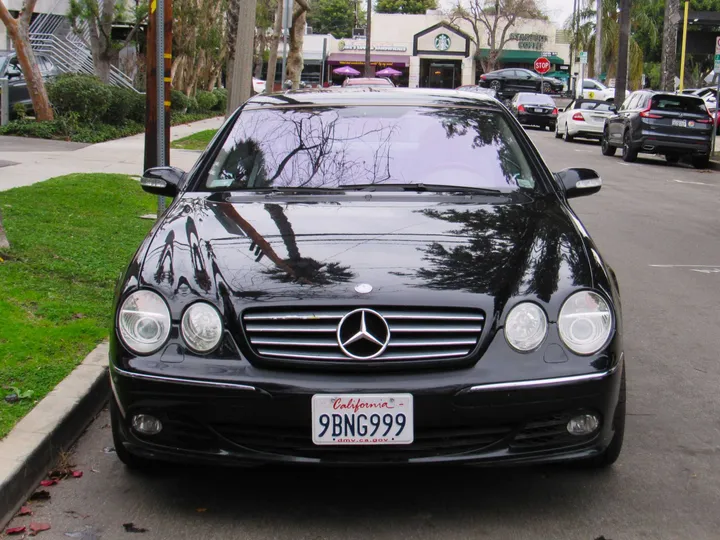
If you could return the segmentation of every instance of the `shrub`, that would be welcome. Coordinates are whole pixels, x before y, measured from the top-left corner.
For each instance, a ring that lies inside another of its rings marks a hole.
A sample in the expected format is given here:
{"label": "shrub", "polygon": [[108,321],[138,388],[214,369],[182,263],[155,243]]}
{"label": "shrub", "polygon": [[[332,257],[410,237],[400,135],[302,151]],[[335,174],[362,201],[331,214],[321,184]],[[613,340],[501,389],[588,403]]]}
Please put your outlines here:
{"label": "shrub", "polygon": [[187,110],[189,103],[189,99],[183,92],[176,90],[171,90],[171,111],[185,112]]}
{"label": "shrub", "polygon": [[215,94],[218,99],[217,103],[213,110],[217,110],[224,113],[227,107],[228,95],[228,91],[224,88],[217,88],[213,90],[213,94]]}
{"label": "shrub", "polygon": [[203,111],[210,111],[217,105],[218,101],[218,97],[211,92],[203,91],[198,91],[196,95],[197,102],[200,110]]}
{"label": "shrub", "polygon": [[134,94],[131,101],[131,106],[128,115],[128,119],[134,122],[145,124],[146,96],[142,94]]}
{"label": "shrub", "polygon": [[188,104],[187,113],[195,113],[199,112],[199,106],[196,98],[194,97],[189,97],[188,100]]}
{"label": "shrub", "polygon": [[56,111],[61,115],[73,112],[77,113],[80,121],[87,123],[94,123],[104,116],[112,102],[113,94],[109,87],[93,76],[80,74],[61,74],[53,82],[48,85],[48,95]]}
{"label": "shrub", "polygon": [[16,118],[20,120],[24,120],[27,115],[27,110],[25,105],[21,103],[15,103],[12,109],[12,113],[11,117]]}
{"label": "shrub", "polygon": [[114,86],[108,86],[112,97],[107,110],[101,119],[107,123],[113,125],[121,125],[126,122],[134,103],[134,91],[126,88],[122,88]]}

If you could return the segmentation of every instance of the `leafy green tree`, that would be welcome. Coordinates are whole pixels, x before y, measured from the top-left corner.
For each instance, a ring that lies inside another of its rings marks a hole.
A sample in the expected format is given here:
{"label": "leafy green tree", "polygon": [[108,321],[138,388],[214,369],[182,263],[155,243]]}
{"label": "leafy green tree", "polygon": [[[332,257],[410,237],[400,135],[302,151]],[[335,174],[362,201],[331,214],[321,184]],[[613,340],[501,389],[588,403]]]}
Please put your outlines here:
{"label": "leafy green tree", "polygon": [[437,4],[436,0],[378,0],[375,6],[375,11],[379,13],[391,13],[414,14],[424,14],[429,9],[437,9]]}
{"label": "leafy green tree", "polygon": [[365,17],[365,12],[362,8],[362,4],[356,0],[318,0],[313,3],[312,9],[308,15],[308,23],[313,29],[313,33],[332,34],[336,39],[352,37],[352,30],[358,23],[358,21],[364,21]]}

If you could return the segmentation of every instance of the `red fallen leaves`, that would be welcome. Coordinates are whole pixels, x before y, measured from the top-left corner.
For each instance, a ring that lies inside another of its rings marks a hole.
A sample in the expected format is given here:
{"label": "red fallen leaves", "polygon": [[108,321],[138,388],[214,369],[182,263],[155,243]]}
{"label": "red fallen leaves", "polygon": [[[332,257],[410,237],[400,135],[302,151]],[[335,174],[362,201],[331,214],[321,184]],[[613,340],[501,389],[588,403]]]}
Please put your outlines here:
{"label": "red fallen leaves", "polygon": [[51,525],[48,523],[30,523],[29,527],[31,532],[32,537],[33,536],[37,535],[37,533],[51,529]]}
{"label": "red fallen leaves", "polygon": [[24,533],[26,531],[26,527],[24,526],[20,526],[22,527],[14,527],[6,529],[5,533],[8,535],[16,535]]}
{"label": "red fallen leaves", "polygon": [[41,486],[46,487],[52,486],[57,484],[58,482],[58,480],[54,478],[52,479],[46,480],[42,480],[40,483]]}
{"label": "red fallen leaves", "polygon": [[75,470],[71,472],[72,477],[77,478],[81,478],[83,475],[83,473],[84,472]]}
{"label": "red fallen leaves", "polygon": [[17,515],[19,516],[32,515],[32,510],[27,506],[22,506]]}

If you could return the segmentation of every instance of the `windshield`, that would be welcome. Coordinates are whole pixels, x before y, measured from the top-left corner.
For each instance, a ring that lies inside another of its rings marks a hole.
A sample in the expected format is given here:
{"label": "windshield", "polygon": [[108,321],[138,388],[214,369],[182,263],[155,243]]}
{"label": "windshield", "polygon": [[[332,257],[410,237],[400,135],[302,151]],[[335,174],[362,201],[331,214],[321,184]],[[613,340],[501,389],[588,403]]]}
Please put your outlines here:
{"label": "windshield", "polygon": [[521,93],[518,97],[518,102],[526,104],[545,104],[555,106],[555,102],[553,100],[549,95],[545,94],[537,94]]}
{"label": "windshield", "polygon": [[211,190],[233,190],[267,188],[337,188],[341,186],[376,184],[427,184],[460,187],[498,189],[504,192],[541,189],[510,126],[499,111],[470,108],[389,106],[350,106],[346,107],[308,107],[247,110],[241,114],[213,163],[204,187]]}
{"label": "windshield", "polygon": [[707,114],[707,110],[704,101],[699,98],[695,97],[675,95],[657,95],[652,97],[652,109],[667,111],[686,113]]}

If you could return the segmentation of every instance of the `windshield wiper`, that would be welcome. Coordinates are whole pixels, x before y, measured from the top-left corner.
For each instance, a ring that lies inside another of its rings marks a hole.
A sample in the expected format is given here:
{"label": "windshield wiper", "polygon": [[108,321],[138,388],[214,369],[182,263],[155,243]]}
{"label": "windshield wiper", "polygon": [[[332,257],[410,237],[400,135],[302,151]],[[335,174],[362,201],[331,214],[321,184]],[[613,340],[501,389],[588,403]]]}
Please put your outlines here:
{"label": "windshield wiper", "polygon": [[412,183],[394,183],[392,184],[342,184],[337,187],[340,189],[347,190],[370,191],[405,191],[428,192],[438,192],[461,193],[465,192],[474,193],[498,195],[504,195],[508,194],[497,189],[486,188],[467,186],[459,186],[436,184]]}

